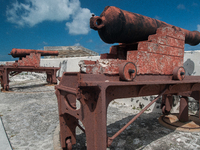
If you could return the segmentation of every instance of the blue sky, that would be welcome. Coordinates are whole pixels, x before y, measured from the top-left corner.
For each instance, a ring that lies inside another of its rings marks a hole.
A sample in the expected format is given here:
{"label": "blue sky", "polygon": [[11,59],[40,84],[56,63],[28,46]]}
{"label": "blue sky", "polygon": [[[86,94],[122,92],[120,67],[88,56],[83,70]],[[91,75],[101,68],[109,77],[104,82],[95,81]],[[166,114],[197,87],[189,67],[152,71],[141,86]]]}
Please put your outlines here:
{"label": "blue sky", "polygon": [[[109,48],[111,45],[104,43],[99,37],[97,32],[89,28],[89,20],[92,14],[99,16],[105,7],[106,6],[115,6],[125,10],[151,17],[191,31],[196,30],[200,31],[200,0],[134,0],[101,0],[97,1],[79,0],[0,0],[0,52],[0,61],[14,60],[8,53],[14,48],[37,49],[44,49],[44,46],[68,46],[81,45],[100,54],[109,52]],[[200,45],[194,46],[190,46],[186,44],[185,46],[185,50],[200,50]]]}

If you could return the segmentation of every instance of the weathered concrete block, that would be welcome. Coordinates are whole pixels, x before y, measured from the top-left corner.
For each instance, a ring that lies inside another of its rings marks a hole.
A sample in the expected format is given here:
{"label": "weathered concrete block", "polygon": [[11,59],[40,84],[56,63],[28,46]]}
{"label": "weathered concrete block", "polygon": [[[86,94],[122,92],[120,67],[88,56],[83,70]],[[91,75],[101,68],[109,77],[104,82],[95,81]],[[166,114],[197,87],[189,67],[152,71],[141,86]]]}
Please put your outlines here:
{"label": "weathered concrete block", "polygon": [[[160,54],[152,53],[145,51],[129,51],[128,54],[127,60],[129,60],[135,63],[137,67],[137,73],[140,74],[164,74],[168,75],[172,74],[173,70],[176,66],[182,66],[183,64],[183,58],[181,57],[177,57],[168,55],[164,55]],[[142,58],[144,59],[141,59]]]}
{"label": "weathered concrete block", "polygon": [[137,50],[131,50],[127,51],[127,59],[128,61],[132,61],[137,67],[137,74],[159,74],[168,75],[172,74],[173,71],[175,67],[178,67],[183,66],[184,46],[184,35],[181,31],[177,31],[173,28],[169,27],[165,27],[163,28],[159,28],[155,35],[151,35],[149,36],[148,41],[146,41],[138,42],[138,46]]}

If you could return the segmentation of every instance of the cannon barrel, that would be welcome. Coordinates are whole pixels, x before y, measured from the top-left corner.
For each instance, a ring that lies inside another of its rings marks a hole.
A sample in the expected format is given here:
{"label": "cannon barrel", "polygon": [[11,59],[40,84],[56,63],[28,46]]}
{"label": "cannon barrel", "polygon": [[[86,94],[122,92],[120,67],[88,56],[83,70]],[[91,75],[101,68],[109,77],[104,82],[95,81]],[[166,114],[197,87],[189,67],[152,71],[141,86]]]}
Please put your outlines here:
{"label": "cannon barrel", "polygon": [[43,56],[58,56],[59,52],[58,54],[58,51],[48,51],[40,50],[26,49],[21,49],[13,48],[9,55],[13,55],[11,56],[15,58],[18,57],[26,57],[26,55],[30,55],[30,53],[40,53],[42,57]]}
{"label": "cannon barrel", "polygon": [[100,16],[95,16],[93,15],[90,19],[90,27],[95,30],[98,30],[99,35],[102,40],[106,43],[131,43],[146,40],[148,40],[148,36],[156,33],[157,28],[162,27],[168,26],[172,27],[176,30],[184,32],[185,36],[185,43],[192,45],[196,45],[200,43],[200,32],[196,31],[191,31],[180,28],[155,19],[138,14],[119,9],[119,8],[112,6],[107,6],[101,14]]}

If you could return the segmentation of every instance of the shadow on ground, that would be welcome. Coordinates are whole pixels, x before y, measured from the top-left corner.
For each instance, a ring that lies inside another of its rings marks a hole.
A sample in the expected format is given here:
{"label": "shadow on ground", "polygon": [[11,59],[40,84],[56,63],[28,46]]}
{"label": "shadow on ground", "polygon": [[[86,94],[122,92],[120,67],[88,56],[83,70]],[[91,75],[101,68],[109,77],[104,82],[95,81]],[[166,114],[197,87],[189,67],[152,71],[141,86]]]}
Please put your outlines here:
{"label": "shadow on ground", "polygon": [[[146,146],[153,142],[166,136],[172,132],[174,131],[169,129],[168,129],[159,124],[158,121],[159,114],[151,113],[147,114],[143,114],[124,131],[114,140],[112,144],[109,148],[111,150],[128,150],[141,149],[145,149]],[[120,129],[134,117],[136,115],[131,115],[129,114],[130,115],[122,119],[112,123],[107,126],[107,133],[110,138],[112,136]],[[77,135],[77,144],[73,146],[73,149],[78,150],[86,150],[85,141],[86,138],[84,133]],[[120,118],[127,114],[123,113],[120,112]],[[165,149],[169,149],[170,145],[165,144]],[[111,120],[115,118],[108,118],[108,124]],[[118,108],[113,108],[116,109]]]}

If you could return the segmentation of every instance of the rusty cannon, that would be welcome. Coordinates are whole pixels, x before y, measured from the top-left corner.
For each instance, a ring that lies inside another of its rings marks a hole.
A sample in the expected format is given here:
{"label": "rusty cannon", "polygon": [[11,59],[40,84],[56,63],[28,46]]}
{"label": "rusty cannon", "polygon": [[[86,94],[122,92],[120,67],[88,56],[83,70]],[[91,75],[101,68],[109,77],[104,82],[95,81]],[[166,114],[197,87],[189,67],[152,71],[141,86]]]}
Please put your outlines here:
{"label": "rusty cannon", "polygon": [[25,49],[21,49],[13,48],[9,55],[12,55],[15,59],[16,57],[20,58],[14,62],[7,62],[6,65],[1,65],[0,68],[0,75],[1,81],[2,91],[8,91],[9,89],[9,76],[14,76],[24,71],[31,72],[46,72],[47,76],[47,82],[53,84],[57,84],[56,73],[60,68],[58,67],[41,67],[40,64],[40,60],[41,56],[56,56],[58,55],[58,51],[45,51],[41,50]]}
{"label": "rusty cannon", "polygon": [[30,53],[39,54],[42,56],[58,56],[59,52],[58,54],[58,51],[48,51],[40,50],[26,49],[21,49],[13,48],[11,52],[8,54],[10,55],[14,58],[19,57],[19,58],[26,57],[26,56],[32,54]]}
{"label": "rusty cannon", "polygon": [[[162,118],[167,118],[172,106],[172,99],[174,94],[180,96],[180,107],[178,117],[178,121],[185,122],[191,121],[188,115],[188,96],[192,97],[196,100],[200,102],[200,76],[187,76],[186,71],[183,66],[184,48],[185,43],[195,45],[200,43],[199,32],[195,31],[191,32],[165,23],[160,21],[139,15],[134,14],[112,6],[106,7],[100,17],[93,16],[90,20],[91,28],[98,30],[99,34],[103,41],[110,43],[118,42],[119,44],[110,47],[110,52],[101,55],[97,61],[84,60],[79,62],[80,72],[67,72],[63,73],[60,83],[56,87],[56,94],[58,101],[60,128],[60,138],[61,148],[71,150],[72,146],[76,144],[76,127],[78,127],[86,134],[87,150],[103,150],[112,145],[113,140],[132,123],[146,110],[155,102],[162,97],[161,107],[163,114]],[[110,137],[107,134],[107,110],[109,103],[115,99],[145,96],[150,96],[153,95],[159,95],[145,107],[136,116],[114,135]],[[200,125],[197,123],[193,129],[200,129]],[[78,100],[80,104],[80,108],[76,106]],[[136,19],[130,18],[134,15]],[[200,116],[196,117],[199,121]],[[79,124],[80,120],[83,125]],[[136,20],[136,26],[134,23]]]}
{"label": "rusty cannon", "polygon": [[98,30],[99,35],[104,42],[109,43],[131,43],[140,41],[147,40],[149,35],[154,34],[155,34],[158,28],[163,27],[172,27],[176,30],[184,32],[185,36],[185,43],[192,45],[196,45],[200,43],[200,33],[197,31],[190,31],[177,27],[155,19],[138,14],[119,9],[119,8],[112,6],[107,6],[101,14],[100,16],[93,16],[90,20],[90,27],[95,30]]}
{"label": "rusty cannon", "polygon": [[10,55],[14,58],[19,58],[19,60],[15,61],[15,63],[11,64],[16,67],[19,66],[30,66],[39,67],[40,65],[40,57],[43,56],[58,56],[58,51],[47,51],[41,50],[25,49],[21,49],[13,48],[11,52],[8,54]]}

